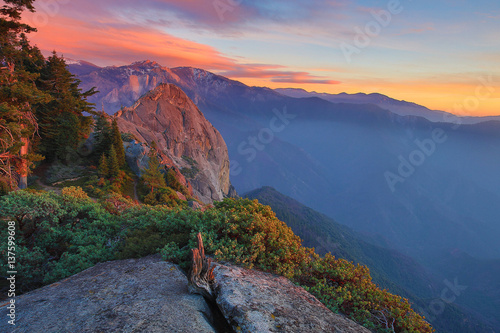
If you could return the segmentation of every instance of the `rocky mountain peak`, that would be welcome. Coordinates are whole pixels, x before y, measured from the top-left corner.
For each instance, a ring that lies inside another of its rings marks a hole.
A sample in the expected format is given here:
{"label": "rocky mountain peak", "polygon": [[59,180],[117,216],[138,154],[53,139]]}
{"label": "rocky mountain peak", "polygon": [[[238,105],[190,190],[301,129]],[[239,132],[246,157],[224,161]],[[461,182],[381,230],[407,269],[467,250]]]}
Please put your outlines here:
{"label": "rocky mountain peak", "polygon": [[122,108],[116,115],[121,132],[132,133],[139,141],[150,144],[153,140],[157,143],[159,150],[168,157],[166,164],[171,164],[181,170],[187,170],[188,177],[194,192],[203,202],[209,203],[215,200],[220,200],[229,194],[231,187],[229,179],[229,161],[227,147],[220,133],[207,121],[202,113],[183,91],[178,87],[172,84],[160,84],[154,89],[144,95],[131,107]]}
{"label": "rocky mountain peak", "polygon": [[156,62],[155,61],[147,60],[141,60],[143,61],[138,61],[134,62],[129,66],[133,68],[135,67],[150,68],[161,68],[162,66]]}

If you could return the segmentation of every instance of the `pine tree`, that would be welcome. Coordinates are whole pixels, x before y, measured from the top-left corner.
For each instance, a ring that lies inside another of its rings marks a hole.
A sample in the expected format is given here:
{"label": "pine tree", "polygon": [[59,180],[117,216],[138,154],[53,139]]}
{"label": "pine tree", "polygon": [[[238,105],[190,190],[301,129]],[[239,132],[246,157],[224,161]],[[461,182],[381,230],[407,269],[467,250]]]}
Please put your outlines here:
{"label": "pine tree", "polygon": [[33,138],[38,131],[38,124],[32,109],[33,105],[39,103],[47,103],[51,98],[32,84],[39,77],[35,70],[41,54],[37,48],[29,45],[26,34],[37,30],[21,22],[21,13],[25,10],[34,12],[33,0],[3,0],[4,4],[0,9],[0,157],[0,182],[11,188],[18,187],[23,188],[27,187],[27,177],[32,163],[42,157],[34,154],[31,146]]}
{"label": "pine tree", "polygon": [[64,160],[68,149],[76,149],[81,142],[89,135],[92,123],[92,117],[83,115],[85,112],[89,113],[94,111],[91,103],[87,102],[86,98],[96,93],[93,87],[90,91],[82,92],[79,88],[80,81],[76,79],[74,75],[70,73],[63,58],[58,56],[54,51],[51,57],[49,57],[41,70],[40,78],[36,81],[39,88],[49,94],[53,98],[50,102],[36,106],[36,115],[39,121],[41,141],[40,148],[43,154],[50,160],[56,158]]}
{"label": "pine tree", "polygon": [[172,167],[167,173],[166,176],[167,183],[169,187],[177,191],[181,192],[182,190],[182,184],[178,181],[176,172],[175,171]]}
{"label": "pine tree", "polygon": [[102,177],[107,178],[109,175],[109,171],[107,159],[105,154],[102,154],[99,165],[98,171],[101,176]]}
{"label": "pine tree", "polygon": [[125,157],[125,152],[121,135],[120,130],[119,130],[116,118],[112,120],[112,144],[114,145],[116,152],[118,163],[120,167],[124,166],[126,162]]}
{"label": "pine tree", "polygon": [[151,194],[156,189],[166,186],[165,180],[160,170],[160,163],[156,155],[156,150],[151,149],[149,156],[148,168],[145,169],[143,174],[141,178],[145,185],[151,188]]}
{"label": "pine tree", "polygon": [[155,141],[152,141],[150,144],[150,154],[156,154],[158,153],[158,149],[157,144]]}
{"label": "pine tree", "polygon": [[97,161],[103,153],[108,153],[110,149],[112,144],[111,139],[111,128],[107,119],[106,113],[102,112],[97,113],[94,128],[94,147],[93,151],[94,161]]}
{"label": "pine tree", "polygon": [[117,158],[116,151],[114,145],[111,145],[108,158],[108,172],[110,177],[114,178],[118,176],[120,170]]}

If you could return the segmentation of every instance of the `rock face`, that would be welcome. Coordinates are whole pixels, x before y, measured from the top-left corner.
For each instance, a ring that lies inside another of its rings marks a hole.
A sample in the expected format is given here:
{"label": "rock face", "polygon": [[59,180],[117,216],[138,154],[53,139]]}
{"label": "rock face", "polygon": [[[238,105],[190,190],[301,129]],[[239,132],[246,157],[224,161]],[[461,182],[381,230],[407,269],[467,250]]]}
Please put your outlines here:
{"label": "rock face", "polygon": [[6,304],[0,305],[0,332],[9,332],[46,333],[53,332],[207,332],[216,332],[207,319],[211,317],[211,312],[202,296],[189,294],[187,288],[187,278],[174,265],[163,261],[159,256],[151,256],[146,258],[108,262],[99,264],[69,278],[26,294],[16,298],[16,324],[15,328],[7,323]]}
{"label": "rock face", "polygon": [[216,301],[223,314],[237,332],[259,333],[270,332],[304,333],[317,332],[370,332],[369,330],[350,320],[329,310],[313,296],[301,288],[296,286],[286,278],[266,273],[241,268],[236,266],[217,264],[214,273],[218,285],[216,290],[217,296]]}
{"label": "rock face", "polygon": [[[245,269],[231,265],[215,264],[214,274],[217,281],[215,304],[208,304],[202,296],[188,293],[188,278],[173,264],[163,261],[159,255],[138,259],[114,261],[99,264],[69,278],[17,297],[16,302],[16,326],[9,325],[7,320],[0,320],[0,332],[38,333],[67,332],[77,333],[84,332],[178,332],[217,333],[234,332],[264,333],[269,332],[303,333],[320,332],[371,332],[365,328],[329,310],[314,297],[285,278],[266,273]],[[0,305],[0,317],[6,318],[8,301]],[[212,311],[218,307],[221,311]]]}
{"label": "rock face", "polygon": [[[230,194],[231,187],[229,179],[229,161],[227,147],[220,133],[207,121],[202,113],[180,88],[172,84],[161,84],[143,96],[131,107],[121,109],[116,115],[120,131],[133,134],[139,141],[149,143],[155,141],[162,153],[166,155],[165,164],[172,164],[179,169],[187,168],[191,169],[189,182],[193,185],[193,193],[206,203],[222,199]],[[131,145],[131,149],[138,148]]]}
{"label": "rock face", "polygon": [[123,106],[131,106],[144,94],[153,89],[160,83],[177,83],[180,79],[169,69],[161,66],[155,61],[137,61],[129,66],[99,68],[70,64],[69,67],[71,72],[86,80],[82,84],[82,90],[93,84],[94,86],[99,87],[99,97],[93,96],[88,100],[95,104],[99,107],[103,106],[110,115],[117,111]]}

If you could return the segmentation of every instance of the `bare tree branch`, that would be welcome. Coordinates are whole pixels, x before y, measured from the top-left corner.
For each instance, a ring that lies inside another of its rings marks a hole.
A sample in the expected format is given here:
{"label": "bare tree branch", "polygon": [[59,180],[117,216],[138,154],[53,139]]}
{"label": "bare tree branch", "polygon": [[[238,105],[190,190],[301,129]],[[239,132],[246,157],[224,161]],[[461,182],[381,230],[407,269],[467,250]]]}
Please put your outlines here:
{"label": "bare tree branch", "polygon": [[205,254],[201,233],[197,233],[197,237],[198,249],[191,249],[192,261],[192,265],[188,277],[188,288],[190,292],[200,294],[208,298],[214,298],[214,293],[213,286],[215,283],[215,278],[213,272],[215,266],[211,267],[211,259],[206,257]]}

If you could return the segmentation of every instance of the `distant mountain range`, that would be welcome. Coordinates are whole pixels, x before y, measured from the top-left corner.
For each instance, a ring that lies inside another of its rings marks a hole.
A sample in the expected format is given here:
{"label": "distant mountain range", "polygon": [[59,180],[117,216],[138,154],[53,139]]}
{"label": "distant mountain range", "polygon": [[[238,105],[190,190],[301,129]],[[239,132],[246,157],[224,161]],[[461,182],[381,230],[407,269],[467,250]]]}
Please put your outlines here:
{"label": "distant mountain range", "polygon": [[[500,208],[495,205],[500,195],[500,178],[495,176],[500,164],[500,154],[495,151],[500,142],[500,122],[491,121],[473,125],[437,124],[415,116],[401,116],[372,104],[332,103],[318,97],[292,98],[267,88],[249,87],[239,82],[199,69],[184,67],[169,69],[149,60],[128,66],[97,68],[85,64],[68,66],[82,81],[83,88],[97,87],[100,92],[90,100],[112,114],[122,106],[131,106],[141,96],[162,82],[174,83],[186,92],[213,125],[220,131],[228,146],[232,174],[231,179],[238,192],[244,193],[260,186],[269,185],[322,212],[335,217],[371,238],[414,255],[434,255],[436,250],[458,249],[479,257],[500,257],[496,239],[500,229],[497,219],[500,214]],[[445,142],[431,144],[430,150],[424,151],[419,147],[431,140],[437,128]]]}
{"label": "distant mountain range", "polygon": [[500,121],[500,116],[477,117],[469,116],[460,117],[443,111],[435,110],[431,110],[423,106],[410,102],[398,100],[389,97],[378,93],[365,94],[365,93],[348,94],[346,93],[334,94],[311,92],[298,88],[279,88],[274,90],[284,95],[296,98],[318,97],[333,103],[362,104],[373,104],[402,116],[416,116],[425,118],[433,122],[452,122],[462,124],[476,124],[482,122],[494,120]]}
{"label": "distant mountain range", "polygon": [[[500,254],[498,239],[500,235],[500,176],[500,122],[486,118],[469,120],[476,124],[466,124],[467,120],[442,122],[434,117],[443,117],[443,113],[430,110],[412,103],[394,100],[382,95],[348,94],[312,96],[306,92],[253,87],[200,69],[185,67],[167,68],[149,60],[125,66],[100,68],[83,62],[68,65],[81,81],[83,90],[96,86],[100,92],[89,100],[110,114],[125,106],[132,106],[138,98],[161,83],[174,83],[186,93],[221,134],[227,144],[231,166],[231,182],[240,194],[265,186],[270,186],[316,210],[340,221],[361,234],[364,240],[377,246],[396,250],[412,258],[434,274],[452,280],[470,279],[467,266],[451,269],[457,258],[469,258],[482,268],[485,261],[492,265],[490,273],[496,271]],[[490,303],[471,300],[479,293],[498,295],[495,283],[485,288],[485,283],[480,283],[456,300],[457,304],[464,302],[476,304],[488,322],[499,325],[500,297]],[[297,93],[309,95],[302,97],[291,97]]]}
{"label": "distant mountain range", "polygon": [[[314,247],[317,253],[322,254],[329,252],[338,257],[370,267],[370,273],[376,283],[383,288],[387,288],[391,292],[410,299],[417,311],[427,312],[427,318],[438,332],[494,332],[493,327],[483,323],[485,319],[471,308],[449,304],[439,316],[433,314],[430,304],[441,296],[443,281],[443,277],[432,274],[413,259],[395,251],[370,244],[362,240],[359,234],[347,227],[338,223],[334,220],[303,205],[297,201],[280,193],[271,187],[264,187],[245,194],[247,198],[256,199],[261,203],[271,207],[279,219],[283,221],[298,235],[303,239],[304,246]],[[461,270],[456,268],[464,264],[475,269],[468,280],[459,281],[476,290],[500,291],[500,281],[495,284],[492,280],[499,272],[500,267],[497,262],[488,262],[480,263],[470,258],[465,261],[455,257],[452,267],[447,267],[455,272]],[[472,295],[476,302],[480,299],[490,306],[500,296],[494,293],[489,295]],[[478,280],[471,279],[478,274],[483,275]],[[485,283],[489,286],[481,285]]]}

